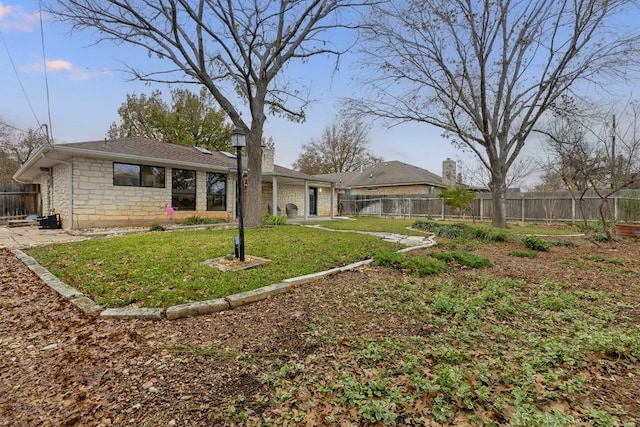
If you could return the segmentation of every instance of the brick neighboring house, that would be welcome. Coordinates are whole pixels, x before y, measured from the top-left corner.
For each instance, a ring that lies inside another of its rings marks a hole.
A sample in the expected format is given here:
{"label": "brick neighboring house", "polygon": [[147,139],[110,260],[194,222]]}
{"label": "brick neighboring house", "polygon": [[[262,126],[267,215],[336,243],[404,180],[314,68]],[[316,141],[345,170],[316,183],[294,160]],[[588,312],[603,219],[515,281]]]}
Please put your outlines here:
{"label": "brick neighboring house", "polygon": [[[237,160],[233,154],[203,150],[194,147],[171,144],[144,138],[125,138],[112,140],[46,145],[37,150],[14,175],[15,181],[40,184],[43,215],[60,214],[63,228],[70,229],[146,225],[184,220],[189,217],[220,218],[228,221],[235,220],[235,192],[237,177]],[[296,204],[299,217],[320,216],[334,216],[334,184],[332,180],[306,175],[274,164],[274,150],[263,148],[263,211],[266,215],[270,206],[276,205],[284,215],[288,203]],[[176,208],[172,218],[166,213],[165,206]]]}
{"label": "brick neighboring house", "polygon": [[398,161],[391,161],[376,163],[375,165],[364,168],[359,171],[316,175],[319,178],[334,180],[344,194],[359,196],[373,195],[377,196],[420,195],[435,195],[436,189],[456,185],[456,162],[447,158],[443,163],[443,177],[439,176],[427,170]]}

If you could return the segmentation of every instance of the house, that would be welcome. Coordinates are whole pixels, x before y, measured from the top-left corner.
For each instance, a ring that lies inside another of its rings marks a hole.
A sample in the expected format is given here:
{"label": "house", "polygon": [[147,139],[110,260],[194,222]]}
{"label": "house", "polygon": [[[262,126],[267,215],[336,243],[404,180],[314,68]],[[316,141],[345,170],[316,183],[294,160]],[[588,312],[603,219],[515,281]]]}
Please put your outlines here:
{"label": "house", "polygon": [[[45,145],[35,152],[13,176],[17,182],[39,184],[43,215],[59,214],[63,228],[72,229],[147,225],[182,220],[192,216],[235,220],[235,197],[237,177],[237,160],[234,154],[223,152],[214,152],[195,147],[171,144],[144,138],[126,138],[111,140]],[[332,180],[303,174],[274,164],[274,149],[263,148],[262,192],[262,211],[267,214],[270,206],[277,206],[277,211],[285,215],[287,205],[298,207],[298,216],[305,218],[312,216],[334,216],[334,184]]]}
{"label": "house", "polygon": [[345,189],[344,194],[357,196],[370,195],[399,196],[404,195],[435,195],[436,188],[445,188],[456,184],[456,162],[447,158],[443,163],[443,176],[441,177],[425,169],[398,161],[380,162],[366,168],[362,168],[358,171],[317,175],[316,178],[335,180],[338,186]]}

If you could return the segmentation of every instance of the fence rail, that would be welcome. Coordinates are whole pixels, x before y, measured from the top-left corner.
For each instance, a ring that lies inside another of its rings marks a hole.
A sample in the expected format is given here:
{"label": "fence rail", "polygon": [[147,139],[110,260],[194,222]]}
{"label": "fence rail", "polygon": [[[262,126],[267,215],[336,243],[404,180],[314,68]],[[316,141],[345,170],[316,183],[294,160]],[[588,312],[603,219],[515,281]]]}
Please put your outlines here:
{"label": "fence rail", "polygon": [[13,219],[22,219],[30,215],[37,215],[40,213],[39,204],[39,193],[37,184],[12,184],[0,184],[0,224],[4,224]]}
{"label": "fence rail", "polygon": [[[463,215],[456,210],[446,206],[441,198],[420,196],[381,196],[377,197],[345,195],[340,198],[339,206],[343,215],[353,215],[388,216],[410,218],[417,217],[438,217],[444,219],[448,217],[472,216],[481,220],[488,220],[492,218],[492,201],[489,195],[478,196],[471,204],[473,215],[468,213]],[[586,197],[578,201],[566,195],[552,196],[529,193],[518,193],[517,197],[507,196],[506,203],[507,219],[513,221],[543,221],[547,222],[560,221],[599,220],[602,199],[595,196]],[[605,206],[605,212],[612,212],[605,217],[610,220],[629,222],[640,221],[640,196],[631,193],[617,195],[608,199],[608,207]]]}

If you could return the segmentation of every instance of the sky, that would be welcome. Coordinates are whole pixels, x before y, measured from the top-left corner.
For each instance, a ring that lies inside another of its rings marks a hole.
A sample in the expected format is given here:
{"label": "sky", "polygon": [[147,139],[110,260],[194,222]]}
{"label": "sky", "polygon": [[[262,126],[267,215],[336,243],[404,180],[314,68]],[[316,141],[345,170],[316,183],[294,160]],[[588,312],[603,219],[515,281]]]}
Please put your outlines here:
{"label": "sky", "polygon": [[[127,94],[148,94],[159,88],[165,96],[170,94],[170,86],[161,84],[151,85],[132,80],[123,70],[123,64],[137,64],[147,70],[157,66],[142,49],[124,45],[116,46],[105,43],[95,44],[95,34],[88,31],[71,34],[69,27],[44,15],[41,22],[39,0],[0,0],[0,113],[0,120],[22,130],[39,127],[43,124],[51,122],[51,135],[56,143],[64,143],[104,139],[111,123],[120,121],[117,110],[126,99]],[[319,64],[318,62],[290,68],[287,76],[309,84],[314,101],[307,109],[307,120],[301,124],[270,116],[265,127],[265,137],[272,137],[276,147],[275,160],[281,166],[290,167],[301,151],[303,144],[321,136],[323,129],[335,119],[341,106],[339,98],[349,96],[354,77],[348,67],[342,67],[338,73],[332,73],[333,63]],[[397,160],[424,168],[440,175],[443,161],[447,158],[459,159],[470,156],[453,148],[449,142],[441,137],[438,129],[426,125],[406,124],[391,127],[374,123],[369,131],[370,147],[373,153],[387,161]]]}

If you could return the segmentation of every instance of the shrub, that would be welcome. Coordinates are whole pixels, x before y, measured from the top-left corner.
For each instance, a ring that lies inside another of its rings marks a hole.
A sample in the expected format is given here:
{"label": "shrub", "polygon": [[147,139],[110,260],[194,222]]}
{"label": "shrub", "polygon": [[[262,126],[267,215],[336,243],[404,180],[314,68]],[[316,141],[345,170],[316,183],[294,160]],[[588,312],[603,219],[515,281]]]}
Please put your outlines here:
{"label": "shrub", "polygon": [[478,256],[467,252],[457,251],[445,252],[447,251],[436,251],[429,254],[432,257],[444,262],[449,263],[455,261],[459,264],[473,268],[480,268],[489,267],[492,265],[489,259],[482,256]]}
{"label": "shrub", "polygon": [[577,245],[575,242],[562,240],[558,240],[551,243],[555,246],[562,247],[576,247]]}
{"label": "shrub", "polygon": [[445,272],[447,268],[443,262],[437,259],[420,257],[421,258],[412,258],[408,259],[404,262],[402,266],[414,274],[421,277],[429,275],[435,275],[440,274]]}
{"label": "shrub", "polygon": [[287,218],[285,215],[272,215],[266,214],[268,215],[263,216],[263,223],[266,225],[282,225],[286,224]]}
{"label": "shrub", "polygon": [[405,255],[403,253],[391,252],[377,252],[374,256],[374,260],[373,265],[399,269],[402,268],[402,265],[405,259]]}
{"label": "shrub", "polygon": [[501,242],[505,242],[509,240],[509,235],[506,231],[494,228],[488,227],[475,227],[471,229],[473,236],[479,239],[488,241]]}
{"label": "shrub", "polygon": [[535,259],[533,258],[538,258],[538,253],[533,251],[525,251],[515,250],[508,253],[509,256],[517,257]]}
{"label": "shrub", "polygon": [[166,228],[163,226],[159,224],[154,224],[150,226],[149,231],[155,232],[156,231],[166,231]]}
{"label": "shrub", "polygon": [[549,251],[552,245],[551,243],[539,237],[535,236],[527,236],[522,239],[522,244],[526,247],[531,250],[538,251]]}
{"label": "shrub", "polygon": [[455,224],[446,224],[440,223],[433,221],[418,221],[413,224],[414,229],[415,228],[421,229],[433,232],[438,237],[455,239],[464,237],[468,232],[469,227],[464,224],[457,223]]}
{"label": "shrub", "polygon": [[191,216],[184,220],[183,224],[186,225],[193,225],[214,224],[224,222],[224,220],[220,219],[215,219],[205,218],[194,215],[195,216]]}

